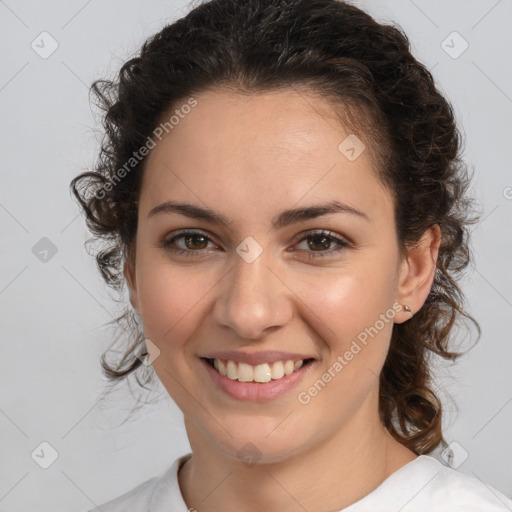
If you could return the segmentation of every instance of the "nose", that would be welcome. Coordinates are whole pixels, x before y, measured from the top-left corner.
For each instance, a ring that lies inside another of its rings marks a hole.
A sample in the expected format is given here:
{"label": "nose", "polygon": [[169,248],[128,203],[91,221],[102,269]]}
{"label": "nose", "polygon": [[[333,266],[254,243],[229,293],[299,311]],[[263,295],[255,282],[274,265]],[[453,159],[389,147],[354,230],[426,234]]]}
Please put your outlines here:
{"label": "nose", "polygon": [[236,332],[236,336],[242,339],[260,339],[270,332],[286,325],[293,316],[293,308],[290,298],[292,294],[275,270],[273,270],[266,256],[266,250],[254,261],[249,263],[242,258],[236,255],[233,266],[224,279],[214,306],[213,313],[214,320],[218,325],[230,328]]}

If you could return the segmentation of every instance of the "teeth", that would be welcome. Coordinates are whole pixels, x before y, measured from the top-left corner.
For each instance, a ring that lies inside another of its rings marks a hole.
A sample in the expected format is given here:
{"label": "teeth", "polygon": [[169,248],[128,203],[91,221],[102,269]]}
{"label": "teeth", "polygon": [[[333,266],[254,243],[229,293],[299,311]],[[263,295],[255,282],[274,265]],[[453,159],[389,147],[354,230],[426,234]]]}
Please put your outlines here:
{"label": "teeth", "polygon": [[238,365],[238,369],[237,376],[239,381],[244,382],[251,382],[253,379],[253,369],[251,365],[244,363],[239,363]]}
{"label": "teeth", "polygon": [[271,381],[272,378],[270,365],[266,363],[255,366],[253,373],[253,381],[262,383]]}
{"label": "teeth", "polygon": [[273,363],[266,363],[254,366],[246,363],[239,363],[229,360],[225,362],[219,359],[214,359],[213,364],[215,368],[221,375],[226,376],[232,380],[238,380],[241,382],[253,382],[264,383],[279,379],[292,373],[303,365],[304,361],[302,360],[295,361],[291,360],[281,361],[277,361]]}
{"label": "teeth", "polygon": [[284,365],[283,365],[282,361],[277,361],[272,365],[271,372],[271,378],[274,379],[279,379],[283,377],[284,375]]}
{"label": "teeth", "polygon": [[294,366],[294,362],[291,360],[287,360],[284,365],[284,369],[285,375],[290,375],[292,372],[293,374]]}
{"label": "teeth", "polygon": [[227,377],[235,381],[238,377],[237,366],[233,361],[229,360],[227,363]]}

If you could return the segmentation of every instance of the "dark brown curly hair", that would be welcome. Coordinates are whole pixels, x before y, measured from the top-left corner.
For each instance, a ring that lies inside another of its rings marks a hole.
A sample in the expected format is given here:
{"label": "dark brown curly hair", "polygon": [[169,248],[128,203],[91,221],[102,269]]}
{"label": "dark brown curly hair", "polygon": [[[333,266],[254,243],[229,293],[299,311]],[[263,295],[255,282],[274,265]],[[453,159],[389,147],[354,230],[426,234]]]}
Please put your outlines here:
{"label": "dark brown curly hair", "polygon": [[[457,282],[472,259],[469,243],[470,226],[480,218],[473,210],[474,200],[466,195],[472,178],[460,156],[461,137],[455,122],[452,107],[436,87],[431,73],[412,56],[408,39],[399,26],[380,24],[359,8],[339,0],[211,0],[198,5],[188,15],[166,26],[143,44],[139,54],[123,64],[116,80],[96,80],[91,87],[101,110],[105,136],[93,171],[83,172],[72,180],[71,188],[85,214],[88,228],[104,245],[95,255],[101,275],[109,286],[120,292],[124,287],[123,265],[133,257],[141,180],[145,161],[138,152],[146,145],[165,114],[192,95],[216,87],[247,94],[290,87],[307,87],[332,102],[343,118],[371,148],[378,176],[394,198],[396,229],[402,255],[421,238],[426,229],[438,223],[442,237],[432,288],[422,308],[407,322],[394,325],[389,352],[380,376],[380,419],[396,439],[418,454],[430,452],[442,442],[442,406],[433,389],[432,354],[451,361],[461,355],[449,347],[458,319],[473,321],[480,337],[479,323],[463,309],[464,296]],[[100,363],[110,382],[118,382],[133,373],[142,387],[138,372],[155,373],[142,365],[139,350],[145,339],[137,312],[128,305],[115,322],[129,333],[129,346],[118,361],[108,363],[105,352]]]}

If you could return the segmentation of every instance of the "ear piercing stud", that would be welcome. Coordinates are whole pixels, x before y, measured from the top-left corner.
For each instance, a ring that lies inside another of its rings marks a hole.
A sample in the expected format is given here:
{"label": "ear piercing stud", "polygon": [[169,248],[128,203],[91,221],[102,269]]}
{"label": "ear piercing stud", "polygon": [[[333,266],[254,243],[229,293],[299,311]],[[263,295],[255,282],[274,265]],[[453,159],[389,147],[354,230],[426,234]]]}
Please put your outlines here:
{"label": "ear piercing stud", "polygon": [[411,312],[412,311],[409,305],[402,305],[403,309],[408,312]]}

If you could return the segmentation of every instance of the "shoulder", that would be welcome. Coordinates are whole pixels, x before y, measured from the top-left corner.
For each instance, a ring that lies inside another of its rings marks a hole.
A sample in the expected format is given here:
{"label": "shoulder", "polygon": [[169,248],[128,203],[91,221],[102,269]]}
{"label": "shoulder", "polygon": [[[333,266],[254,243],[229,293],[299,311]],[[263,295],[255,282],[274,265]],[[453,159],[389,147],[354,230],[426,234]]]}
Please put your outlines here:
{"label": "shoulder", "polygon": [[512,508],[512,500],[499,491],[475,477],[460,472],[444,465],[432,456],[422,455],[404,466],[390,476],[376,489],[361,500],[345,509],[346,512],[368,512],[379,504],[377,509],[382,511],[421,512],[510,512]]}
{"label": "shoulder", "polygon": [[458,507],[458,510],[494,512],[512,510],[512,500],[496,489],[476,477],[465,474],[442,464],[434,458],[429,456],[425,456],[423,464],[428,465],[432,474],[432,482],[427,485],[426,499],[432,500],[436,503],[445,507],[449,504],[453,507]]}
{"label": "shoulder", "polygon": [[87,511],[88,512],[124,512],[128,510],[135,512],[150,512],[155,509],[154,504],[159,503],[165,493],[165,504],[169,506],[172,505],[181,508],[185,507],[180,494],[177,475],[180,467],[192,454],[187,454],[176,459],[169,469],[160,475],[147,480],[127,492],[116,498]]}
{"label": "shoulder", "polygon": [[146,510],[159,479],[157,476],[144,482],[122,495],[101,505],[96,508],[90,510],[87,512],[119,512],[127,510],[140,511],[146,511]]}

